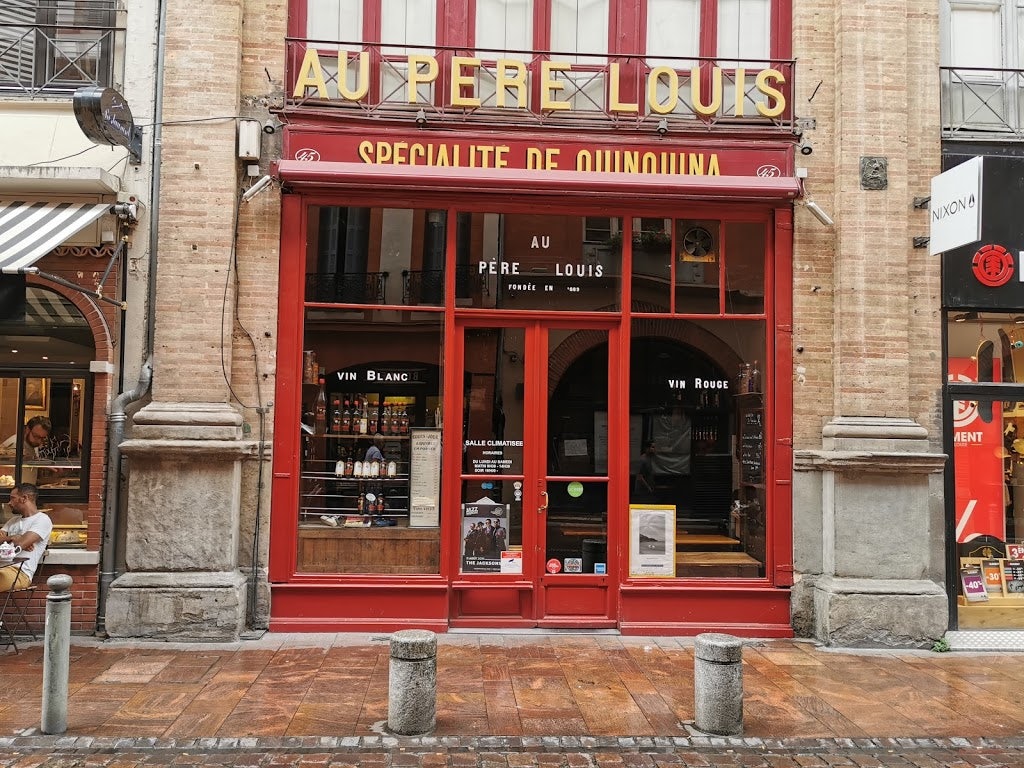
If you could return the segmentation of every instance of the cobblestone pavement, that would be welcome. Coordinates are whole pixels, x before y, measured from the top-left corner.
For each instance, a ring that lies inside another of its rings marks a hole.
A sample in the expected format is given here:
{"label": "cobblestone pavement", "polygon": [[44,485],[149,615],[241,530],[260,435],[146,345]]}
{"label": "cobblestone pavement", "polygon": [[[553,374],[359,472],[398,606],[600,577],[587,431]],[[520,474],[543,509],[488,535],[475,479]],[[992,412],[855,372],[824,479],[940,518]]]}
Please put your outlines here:
{"label": "cobblestone pavement", "polygon": [[22,736],[0,739],[0,768],[133,768],[145,766],[166,766],[176,768],[635,768],[760,768],[811,768],[841,766],[864,768],[1018,768],[1024,765],[1024,739],[834,739],[780,740],[753,738],[678,737],[632,738],[566,737],[402,737],[302,737],[278,739],[158,739]]}

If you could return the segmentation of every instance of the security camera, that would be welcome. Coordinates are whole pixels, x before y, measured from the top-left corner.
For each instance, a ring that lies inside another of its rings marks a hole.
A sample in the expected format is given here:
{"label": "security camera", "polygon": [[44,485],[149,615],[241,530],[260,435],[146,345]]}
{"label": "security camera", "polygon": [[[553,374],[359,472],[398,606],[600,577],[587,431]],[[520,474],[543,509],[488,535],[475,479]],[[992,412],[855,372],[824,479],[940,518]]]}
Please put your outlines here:
{"label": "security camera", "polygon": [[427,121],[425,110],[421,108],[417,112],[415,118],[416,125],[421,128],[426,127]]}
{"label": "security camera", "polygon": [[810,213],[821,223],[826,226],[832,226],[834,223],[833,219],[816,203],[812,200],[807,200],[804,205]]}
{"label": "security camera", "polygon": [[272,119],[268,119],[264,121],[262,129],[264,133],[269,134],[274,134],[278,127],[278,123]]}
{"label": "security camera", "polygon": [[813,154],[813,147],[809,143],[805,141],[801,141],[799,148],[800,153],[805,156]]}
{"label": "security camera", "polygon": [[660,136],[664,136],[668,131],[668,125],[667,118],[661,118],[657,126],[657,132]]}
{"label": "security camera", "polygon": [[264,175],[250,187],[241,195],[241,202],[246,203],[268,187],[273,181],[272,177],[269,175]]}

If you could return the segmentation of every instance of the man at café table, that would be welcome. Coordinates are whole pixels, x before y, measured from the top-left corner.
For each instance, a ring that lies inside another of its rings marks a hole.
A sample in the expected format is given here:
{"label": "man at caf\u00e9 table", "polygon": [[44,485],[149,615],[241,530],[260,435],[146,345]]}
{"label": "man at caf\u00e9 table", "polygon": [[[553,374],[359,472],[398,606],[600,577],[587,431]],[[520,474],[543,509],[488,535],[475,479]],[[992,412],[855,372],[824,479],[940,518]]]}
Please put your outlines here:
{"label": "man at caf\u00e9 table", "polygon": [[[29,461],[39,458],[39,449],[44,445],[52,430],[52,423],[50,419],[44,416],[36,416],[31,418],[26,422],[22,436],[23,445],[22,460]],[[17,438],[17,432],[0,443],[0,454],[14,455]]]}
{"label": "man at caf\u00e9 table", "polygon": [[21,547],[20,557],[28,558],[22,563],[14,563],[0,567],[0,591],[24,588],[29,586],[49,541],[53,526],[50,517],[37,508],[38,488],[30,483],[21,483],[11,488],[9,504],[15,515],[0,528],[0,542],[9,542]]}

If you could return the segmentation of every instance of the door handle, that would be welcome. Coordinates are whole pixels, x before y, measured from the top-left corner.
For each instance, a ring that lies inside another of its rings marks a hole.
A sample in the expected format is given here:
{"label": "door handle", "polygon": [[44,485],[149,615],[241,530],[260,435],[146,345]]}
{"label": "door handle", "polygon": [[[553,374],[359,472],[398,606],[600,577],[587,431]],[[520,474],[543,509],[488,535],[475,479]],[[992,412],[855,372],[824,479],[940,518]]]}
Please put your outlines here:
{"label": "door handle", "polygon": [[545,491],[541,491],[541,494],[544,498],[544,504],[538,507],[538,515],[544,513],[548,508],[548,493]]}

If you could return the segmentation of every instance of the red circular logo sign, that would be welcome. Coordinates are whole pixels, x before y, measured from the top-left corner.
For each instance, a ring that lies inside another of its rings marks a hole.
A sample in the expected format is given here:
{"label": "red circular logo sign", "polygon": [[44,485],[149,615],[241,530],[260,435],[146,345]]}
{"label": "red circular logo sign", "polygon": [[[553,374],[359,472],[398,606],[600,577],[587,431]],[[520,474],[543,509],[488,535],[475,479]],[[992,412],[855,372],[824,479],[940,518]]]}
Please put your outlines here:
{"label": "red circular logo sign", "polygon": [[972,260],[972,268],[976,279],[984,285],[991,287],[998,287],[1006,284],[1011,279],[1014,269],[1014,262],[1013,257],[1006,249],[999,245],[986,245],[977,251]]}
{"label": "red circular logo sign", "polygon": [[562,567],[560,560],[553,558],[547,561],[546,566],[548,572],[554,574],[560,572]]}

